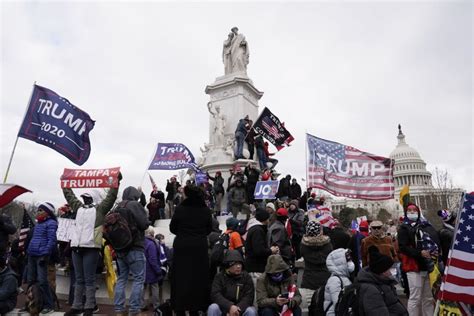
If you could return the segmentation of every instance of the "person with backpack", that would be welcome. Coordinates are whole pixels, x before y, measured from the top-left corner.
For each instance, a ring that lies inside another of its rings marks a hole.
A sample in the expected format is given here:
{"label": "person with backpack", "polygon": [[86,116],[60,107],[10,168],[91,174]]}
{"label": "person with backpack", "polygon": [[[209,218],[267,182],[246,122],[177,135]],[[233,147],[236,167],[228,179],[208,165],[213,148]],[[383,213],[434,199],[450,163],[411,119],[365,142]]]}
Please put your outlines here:
{"label": "person with backpack", "polygon": [[376,246],[372,245],[368,250],[369,254],[369,265],[360,271],[357,277],[357,282],[359,285],[359,299],[358,303],[359,307],[359,314],[369,316],[379,316],[383,315],[392,316],[408,316],[408,312],[404,305],[400,302],[395,288],[396,282],[392,273],[392,267],[394,263],[393,259],[389,256],[382,254]]}
{"label": "person with backpack", "polygon": [[213,181],[213,185],[212,189],[215,197],[215,202],[214,211],[216,216],[220,216],[221,214],[222,200],[225,193],[224,186],[223,188],[224,180],[221,171],[217,171],[214,178],[208,172],[207,174],[207,178],[208,176],[209,180]]}
{"label": "person with backpack", "polygon": [[256,295],[259,316],[274,316],[291,309],[293,316],[302,316],[300,305],[302,301],[301,295],[296,286],[296,281],[290,269],[290,267],[283,259],[280,255],[271,255],[268,258],[264,274],[257,280]]}
{"label": "person with backpack", "polygon": [[[106,215],[114,205],[118,192],[118,188],[110,188],[104,200],[97,205],[94,204],[94,200],[91,194],[85,193],[81,195],[82,203],[70,188],[63,188],[63,194],[70,208],[70,213],[69,218],[75,219],[75,224],[70,243],[72,261],[75,277],[73,303],[71,309],[64,314],[67,316],[78,315],[82,313],[86,316],[92,315],[96,305],[96,271],[100,256],[102,245],[102,226]],[[122,178],[120,172],[118,176],[119,182]]]}
{"label": "person with backpack", "polygon": [[36,217],[37,223],[34,228],[32,237],[27,249],[28,258],[27,277],[28,285],[31,285],[37,282],[40,286],[43,298],[43,304],[41,314],[49,314],[54,312],[54,301],[48,281],[47,276],[48,262],[57,244],[56,233],[58,226],[57,218],[54,213],[56,208],[50,203],[46,202],[39,205],[38,208]]}
{"label": "person with backpack", "polygon": [[347,286],[351,285],[350,275],[354,270],[355,266],[353,262],[349,250],[343,248],[339,248],[332,251],[328,256],[326,260],[326,263],[328,270],[331,274],[325,286],[324,301],[324,305],[323,303],[324,310],[328,316],[335,316],[335,310],[338,300],[340,292]]}
{"label": "person with backpack", "polygon": [[229,250],[224,257],[223,264],[224,270],[217,274],[212,284],[211,295],[211,304],[208,309],[207,316],[219,316],[223,315],[236,316],[242,315],[249,316],[256,316],[257,312],[253,306],[255,291],[251,276],[245,271],[243,271],[243,259],[241,254],[235,250]]}
{"label": "person with backpack", "polygon": [[[399,228],[397,235],[398,242],[403,271],[406,272],[410,296],[407,303],[407,307],[409,314],[414,316],[423,315],[433,315],[434,309],[433,298],[428,275],[433,266],[433,262],[431,257],[437,255],[437,251],[426,246],[434,246],[439,245],[439,239],[436,231],[429,222],[422,218],[420,209],[415,203],[408,203],[403,221]],[[432,242],[424,242],[428,239]]]}
{"label": "person with backpack", "polygon": [[[129,301],[129,315],[140,315],[141,309],[141,301],[145,275],[145,265],[144,242],[145,237],[144,232],[149,226],[149,222],[145,208],[139,203],[140,193],[135,187],[129,186],[123,191],[122,200],[117,206],[114,212],[118,214],[124,221],[124,231],[129,233],[120,235],[121,240],[114,240],[106,238],[115,250],[117,258],[118,272],[119,270],[118,279],[115,288],[114,302],[116,315],[125,316],[125,299],[126,301],[125,289],[128,282],[129,273],[133,279]],[[127,244],[126,248],[117,249],[114,244],[118,244]],[[108,219],[105,220],[107,225]]]}
{"label": "person with backpack", "polygon": [[237,230],[240,222],[236,218],[232,217],[230,217],[226,220],[226,224],[227,230],[223,233],[229,236],[228,249],[231,250],[236,250],[243,254],[243,243],[242,238],[240,234]]}
{"label": "person with backpack", "polygon": [[159,281],[162,280],[163,276],[160,259],[160,255],[161,251],[159,243],[155,240],[154,236],[154,232],[153,228],[149,227],[145,232],[145,250],[146,266],[144,287],[142,299],[142,310],[147,310],[147,306],[146,293],[149,292],[149,297],[154,311],[158,308],[159,304],[158,300],[159,296]]}
{"label": "person with backpack", "polygon": [[300,290],[305,300],[310,300],[314,292],[321,287],[324,287],[331,274],[328,270],[326,264],[326,260],[329,254],[333,250],[330,238],[323,233],[320,223],[316,221],[309,221],[306,227],[306,232],[302,239],[301,246],[301,253],[304,259],[304,269],[301,286]]}
{"label": "person with backpack", "polygon": [[209,299],[210,288],[209,275],[208,236],[212,229],[212,220],[211,211],[205,204],[202,191],[197,187],[193,185],[188,185],[184,187],[185,199],[176,209],[170,223],[170,232],[176,235],[173,244],[173,260],[170,274],[171,292],[171,306],[178,316],[184,316],[187,310],[193,316],[198,315],[199,311],[203,311],[207,310]]}

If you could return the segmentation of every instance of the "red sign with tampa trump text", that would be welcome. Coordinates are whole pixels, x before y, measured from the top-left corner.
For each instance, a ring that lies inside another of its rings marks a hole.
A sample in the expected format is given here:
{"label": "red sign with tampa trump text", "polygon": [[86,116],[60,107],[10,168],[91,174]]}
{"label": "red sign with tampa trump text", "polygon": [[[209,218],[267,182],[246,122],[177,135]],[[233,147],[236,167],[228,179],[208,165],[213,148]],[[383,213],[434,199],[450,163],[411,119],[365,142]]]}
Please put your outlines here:
{"label": "red sign with tampa trump text", "polygon": [[118,176],[120,172],[120,167],[114,167],[116,168],[96,169],[67,169],[65,168],[60,180],[61,182],[61,188],[118,188],[119,184]]}

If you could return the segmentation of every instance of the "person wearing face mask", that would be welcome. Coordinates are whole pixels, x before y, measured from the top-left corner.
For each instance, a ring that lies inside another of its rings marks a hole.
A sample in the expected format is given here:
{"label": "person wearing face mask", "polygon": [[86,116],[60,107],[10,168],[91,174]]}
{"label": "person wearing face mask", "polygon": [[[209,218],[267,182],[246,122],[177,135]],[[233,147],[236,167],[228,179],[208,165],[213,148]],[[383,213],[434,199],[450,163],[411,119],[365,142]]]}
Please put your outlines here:
{"label": "person wearing face mask", "polygon": [[[433,299],[428,274],[432,265],[432,256],[437,256],[436,250],[428,248],[427,244],[434,246],[439,245],[439,240],[436,230],[425,220],[421,216],[420,208],[413,203],[408,203],[403,221],[398,231],[397,236],[400,252],[402,270],[406,272],[410,296],[407,303],[407,307],[409,314],[415,316],[422,315],[426,316],[433,315],[434,311]],[[425,243],[428,237],[433,242]]]}
{"label": "person wearing face mask", "polygon": [[391,239],[390,237],[385,235],[383,228],[383,223],[380,221],[373,221],[370,225],[370,235],[362,240],[361,247],[362,267],[366,267],[370,260],[368,249],[372,246],[377,247],[380,252],[385,255],[391,257],[392,260],[397,261],[397,255]]}
{"label": "person wearing face mask", "polygon": [[296,281],[292,274],[289,266],[280,255],[271,255],[268,258],[264,273],[257,281],[256,294],[259,316],[274,316],[291,309],[293,316],[301,316],[302,312],[300,306],[302,299],[300,292],[295,286]]}
{"label": "person wearing face mask", "polygon": [[212,284],[211,297],[212,304],[208,307],[207,315],[212,316],[219,316],[223,315],[236,316],[242,315],[247,316],[256,316],[257,312],[253,305],[255,293],[253,282],[249,274],[243,270],[243,259],[241,254],[235,250],[230,250],[224,255],[223,265],[225,269],[216,275]]}
{"label": "person wearing face mask", "polygon": [[395,281],[392,269],[394,262],[391,257],[380,253],[376,246],[370,246],[368,250],[369,254],[369,265],[360,271],[357,277],[357,281],[360,285],[359,294],[360,292],[360,301],[359,308],[361,309],[359,314],[370,316],[379,316],[383,315],[392,316],[403,316],[408,315],[408,312],[398,298],[395,287],[396,281]]}
{"label": "person wearing face mask", "polygon": [[325,286],[324,301],[323,307],[326,312],[327,309],[326,315],[331,316],[335,316],[335,307],[341,290],[345,287],[351,285],[350,274],[355,270],[355,266],[351,258],[349,249],[339,248],[332,251],[328,256],[326,260],[326,265],[328,270],[331,274]]}

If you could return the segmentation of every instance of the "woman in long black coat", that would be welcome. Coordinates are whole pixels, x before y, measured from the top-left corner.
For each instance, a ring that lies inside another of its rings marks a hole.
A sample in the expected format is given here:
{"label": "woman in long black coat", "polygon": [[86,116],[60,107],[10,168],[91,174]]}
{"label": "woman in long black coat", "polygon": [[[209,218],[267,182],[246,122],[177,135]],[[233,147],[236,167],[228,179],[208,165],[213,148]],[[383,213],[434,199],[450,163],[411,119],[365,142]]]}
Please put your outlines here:
{"label": "woman in long black coat", "polygon": [[209,269],[208,246],[207,235],[211,232],[212,228],[211,210],[205,204],[202,191],[196,186],[189,185],[184,188],[185,199],[176,209],[170,223],[170,231],[176,235],[173,246],[173,259],[171,275],[171,306],[178,316],[184,315],[185,311],[190,311],[190,315],[197,315],[199,311],[206,311],[209,304],[210,287],[209,278]]}

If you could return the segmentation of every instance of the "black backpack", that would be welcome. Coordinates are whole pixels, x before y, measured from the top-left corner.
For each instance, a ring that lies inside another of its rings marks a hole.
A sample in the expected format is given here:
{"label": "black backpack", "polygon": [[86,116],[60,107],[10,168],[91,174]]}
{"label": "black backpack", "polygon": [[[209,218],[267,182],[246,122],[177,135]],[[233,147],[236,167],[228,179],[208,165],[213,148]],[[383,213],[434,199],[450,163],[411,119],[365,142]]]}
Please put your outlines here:
{"label": "black backpack", "polygon": [[126,206],[128,201],[124,201],[126,202],[121,203],[113,210],[106,215],[103,226],[103,237],[107,243],[111,245],[114,250],[118,251],[122,251],[126,250],[131,247],[133,240],[133,234],[136,229],[134,220],[130,210]]}
{"label": "black backpack", "polygon": [[[360,303],[360,284],[356,282],[341,290],[336,304],[335,311],[335,316],[360,316],[365,315],[364,311]],[[382,289],[378,286],[374,284],[380,292],[382,296],[385,302],[385,294]]]}
{"label": "black backpack", "polygon": [[230,239],[230,233],[228,234],[224,233],[219,236],[219,238],[214,245],[211,251],[210,256],[211,263],[217,265],[221,265],[223,262],[224,256],[227,251],[229,247]]}
{"label": "black backpack", "polygon": [[[327,312],[332,305],[332,301],[326,309],[324,309],[325,291],[325,285],[324,285],[320,287],[313,293],[312,299],[311,297],[311,302],[308,308],[308,312],[309,316],[313,316],[326,315]],[[343,288],[343,283],[341,277],[337,276],[339,278],[341,285],[341,292]]]}

